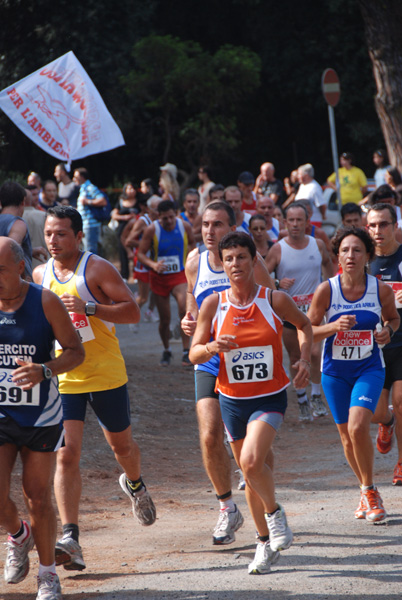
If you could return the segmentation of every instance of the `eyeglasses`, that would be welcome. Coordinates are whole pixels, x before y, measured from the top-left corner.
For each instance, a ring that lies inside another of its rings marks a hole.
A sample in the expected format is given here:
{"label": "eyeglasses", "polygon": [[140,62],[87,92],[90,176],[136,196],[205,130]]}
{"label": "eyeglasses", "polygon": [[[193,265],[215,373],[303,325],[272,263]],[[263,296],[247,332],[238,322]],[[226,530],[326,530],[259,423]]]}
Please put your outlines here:
{"label": "eyeglasses", "polygon": [[373,230],[375,230],[378,226],[378,229],[383,230],[387,228],[388,226],[394,224],[391,222],[382,221],[382,222],[370,224],[367,224],[367,228]]}

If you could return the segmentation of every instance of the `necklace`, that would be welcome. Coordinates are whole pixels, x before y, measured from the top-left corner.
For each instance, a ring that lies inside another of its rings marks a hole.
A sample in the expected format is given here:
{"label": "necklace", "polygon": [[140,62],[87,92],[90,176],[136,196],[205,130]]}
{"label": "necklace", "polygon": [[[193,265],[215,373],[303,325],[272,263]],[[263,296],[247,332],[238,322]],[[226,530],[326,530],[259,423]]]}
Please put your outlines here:
{"label": "necklace", "polygon": [[241,307],[246,306],[250,303],[253,298],[254,298],[256,290],[256,285],[254,284],[252,292],[247,297],[245,301],[241,301],[237,298],[234,295],[232,289],[230,290],[230,294],[233,303]]}

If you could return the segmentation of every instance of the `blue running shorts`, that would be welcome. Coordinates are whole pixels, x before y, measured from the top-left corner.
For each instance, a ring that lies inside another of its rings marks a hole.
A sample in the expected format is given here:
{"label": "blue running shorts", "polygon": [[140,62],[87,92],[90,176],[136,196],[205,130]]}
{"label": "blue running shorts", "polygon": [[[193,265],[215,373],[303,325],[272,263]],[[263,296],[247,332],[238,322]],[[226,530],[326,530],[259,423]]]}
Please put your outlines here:
{"label": "blue running shorts", "polygon": [[343,378],[342,376],[335,376],[326,374],[322,374],[322,378],[321,382],[327,401],[336,424],[343,424],[348,422],[349,410],[351,406],[360,406],[368,409],[374,414],[381,393],[383,388],[385,376],[385,369],[380,369],[361,374],[360,376]]}
{"label": "blue running shorts", "polygon": [[219,399],[223,421],[228,435],[229,441],[237,441],[246,437],[248,423],[254,420],[264,421],[270,425],[277,431],[282,423],[287,405],[287,398],[286,389],[276,394],[255,398],[233,399],[219,393]]}
{"label": "blue running shorts", "polygon": [[62,405],[63,409],[63,420],[76,420],[85,421],[87,404],[89,403],[97,417],[101,427],[110,432],[115,433],[123,431],[129,427],[131,423],[129,398],[126,383],[122,386],[114,389],[89,393],[75,394],[61,394]]}

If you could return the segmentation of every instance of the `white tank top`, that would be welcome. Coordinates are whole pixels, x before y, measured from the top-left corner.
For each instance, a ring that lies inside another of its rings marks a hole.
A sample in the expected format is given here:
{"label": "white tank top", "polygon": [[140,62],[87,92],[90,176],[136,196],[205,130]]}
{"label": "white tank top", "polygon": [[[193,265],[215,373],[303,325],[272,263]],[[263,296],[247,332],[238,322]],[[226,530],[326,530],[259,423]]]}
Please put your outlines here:
{"label": "white tank top", "polygon": [[313,294],[322,280],[321,273],[322,257],[316,240],[308,235],[308,245],[303,249],[294,249],[283,239],[278,242],[281,247],[281,259],[276,271],[276,275],[278,279],[286,278],[294,278],[295,282],[288,292],[291,296],[308,295]]}

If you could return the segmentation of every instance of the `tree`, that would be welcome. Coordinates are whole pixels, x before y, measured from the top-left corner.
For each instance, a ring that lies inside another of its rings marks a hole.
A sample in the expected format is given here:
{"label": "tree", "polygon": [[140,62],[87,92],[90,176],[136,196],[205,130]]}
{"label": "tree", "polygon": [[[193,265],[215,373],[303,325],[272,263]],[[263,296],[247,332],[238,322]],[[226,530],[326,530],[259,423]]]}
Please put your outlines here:
{"label": "tree", "polygon": [[136,66],[127,76],[122,77],[128,96],[134,100],[142,120],[142,132],[148,138],[147,149],[154,153],[155,146],[160,148],[163,161],[174,161],[186,166],[190,171],[195,172],[199,160],[214,161],[229,154],[238,145],[237,114],[241,105],[249,99],[260,84],[260,60],[257,55],[247,48],[225,45],[212,54],[203,50],[200,44],[168,35],[164,36],[151,35],[136,43],[132,53]]}
{"label": "tree", "polygon": [[390,163],[402,172],[402,40],[401,36],[402,24],[402,3],[398,0],[388,0],[388,2],[378,2],[378,0],[359,0],[360,7],[364,22],[367,45],[370,58],[372,63],[374,76],[377,88],[377,93],[375,97],[375,105],[382,129],[388,152]]}

